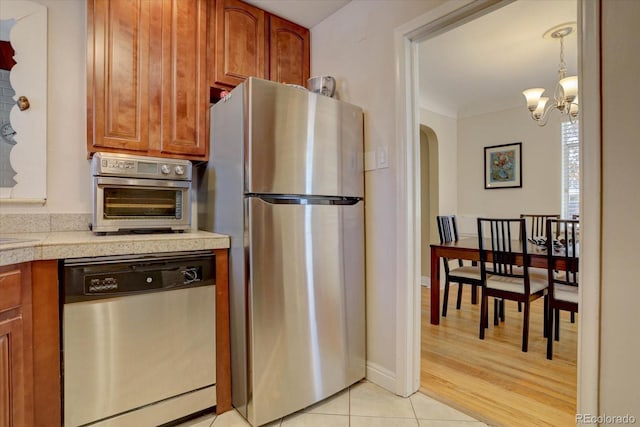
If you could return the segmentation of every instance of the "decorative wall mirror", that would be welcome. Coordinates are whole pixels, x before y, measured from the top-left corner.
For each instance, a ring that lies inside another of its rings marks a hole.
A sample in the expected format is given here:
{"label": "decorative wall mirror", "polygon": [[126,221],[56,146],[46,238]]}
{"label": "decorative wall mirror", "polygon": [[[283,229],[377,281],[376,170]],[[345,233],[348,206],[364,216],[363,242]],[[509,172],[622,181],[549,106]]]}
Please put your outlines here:
{"label": "decorative wall mirror", "polygon": [[0,202],[44,203],[46,199],[47,85],[47,10],[45,6],[28,0],[3,1],[0,10]]}

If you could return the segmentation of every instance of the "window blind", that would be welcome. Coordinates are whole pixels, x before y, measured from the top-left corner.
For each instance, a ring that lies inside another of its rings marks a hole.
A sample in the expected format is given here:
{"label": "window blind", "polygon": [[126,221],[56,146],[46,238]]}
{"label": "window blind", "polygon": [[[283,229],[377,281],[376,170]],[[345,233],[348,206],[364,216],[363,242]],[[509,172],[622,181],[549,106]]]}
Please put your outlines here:
{"label": "window blind", "polygon": [[571,219],[575,215],[579,215],[580,211],[580,169],[579,152],[580,148],[579,139],[579,128],[578,121],[573,123],[564,121],[561,126],[562,156],[562,217]]}

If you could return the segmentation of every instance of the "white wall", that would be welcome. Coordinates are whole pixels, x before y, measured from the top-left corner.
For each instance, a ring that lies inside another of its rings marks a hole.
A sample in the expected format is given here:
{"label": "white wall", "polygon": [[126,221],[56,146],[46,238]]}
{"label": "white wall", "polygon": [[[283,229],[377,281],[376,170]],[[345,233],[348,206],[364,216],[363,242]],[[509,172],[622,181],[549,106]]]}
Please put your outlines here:
{"label": "white wall", "polygon": [[606,1],[602,2],[602,144],[602,242],[601,323],[600,414],[615,415],[633,414],[640,421],[640,406],[638,356],[640,352],[640,342],[636,329],[640,321],[638,306],[640,299],[640,279],[634,266],[637,261],[640,238],[640,202],[638,186],[640,182],[640,145],[638,137],[640,130],[637,101],[640,97],[640,88],[637,78],[640,73],[640,57],[638,53],[640,2],[633,0]]}
{"label": "white wall", "polygon": [[[439,194],[438,201],[438,213],[443,215],[456,214],[459,210],[457,193],[459,176],[458,171],[458,133],[457,120],[453,118],[423,109],[419,110],[420,118],[420,124],[424,125],[432,129],[436,135],[438,142],[438,162],[439,166],[438,171]],[[431,238],[437,240],[439,236],[435,235]]]}
{"label": "white wall", "polygon": [[[556,111],[551,111],[549,121],[546,126],[540,127],[534,123],[523,103],[522,107],[514,108],[487,114],[458,119],[458,170],[465,173],[459,173],[457,192],[458,198],[458,216],[463,217],[461,223],[463,233],[476,226],[474,221],[464,221],[464,217],[488,216],[493,217],[518,217],[520,213],[560,214],[562,201],[561,186],[562,151],[560,135],[560,114]],[[511,143],[522,142],[522,188],[484,189],[484,147]]]}
{"label": "white wall", "polygon": [[[439,214],[457,214],[460,234],[475,234],[475,217],[480,216],[517,216],[521,213],[561,213],[561,194],[560,187],[561,177],[560,114],[552,112],[548,124],[542,128],[535,124],[523,106],[487,114],[457,119],[420,109],[420,123],[433,129],[438,138],[439,181],[440,185]],[[522,141],[523,167],[523,188],[484,190],[484,147]]]}
{"label": "white wall", "polygon": [[48,70],[47,153],[47,201],[45,205],[0,205],[0,210],[4,213],[16,212],[85,213],[91,212],[91,191],[89,165],[86,155],[86,10],[84,1],[74,0],[32,0],[47,7],[48,19]]}
{"label": "white wall", "polygon": [[399,284],[395,283],[396,273],[396,217],[397,157],[395,135],[395,56],[393,40],[393,29],[441,4],[440,0],[354,0],[311,30],[311,75],[333,75],[337,81],[337,91],[340,98],[363,107],[365,112],[365,151],[372,151],[382,146],[388,146],[390,167],[367,172],[365,176],[366,219],[367,341],[368,377],[391,390],[395,387],[396,327],[396,294]]}

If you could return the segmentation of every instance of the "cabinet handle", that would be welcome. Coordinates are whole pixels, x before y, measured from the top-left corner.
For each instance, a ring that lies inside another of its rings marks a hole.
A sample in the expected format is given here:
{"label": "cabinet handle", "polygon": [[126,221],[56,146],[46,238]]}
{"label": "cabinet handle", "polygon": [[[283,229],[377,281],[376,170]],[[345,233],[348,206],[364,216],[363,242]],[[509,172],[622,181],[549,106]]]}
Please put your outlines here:
{"label": "cabinet handle", "polygon": [[22,111],[29,109],[30,105],[28,98],[25,96],[20,96],[16,102],[21,112]]}

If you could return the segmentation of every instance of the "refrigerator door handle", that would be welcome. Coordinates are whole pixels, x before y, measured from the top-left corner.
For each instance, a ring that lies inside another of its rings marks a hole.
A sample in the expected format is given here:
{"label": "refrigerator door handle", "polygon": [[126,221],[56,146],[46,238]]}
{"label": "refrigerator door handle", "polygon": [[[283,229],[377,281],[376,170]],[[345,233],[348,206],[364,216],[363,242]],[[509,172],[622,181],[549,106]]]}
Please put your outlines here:
{"label": "refrigerator door handle", "polygon": [[247,197],[255,197],[260,199],[269,204],[284,204],[307,205],[354,205],[361,201],[361,197],[326,196],[310,196],[288,195],[266,195],[248,194]]}

